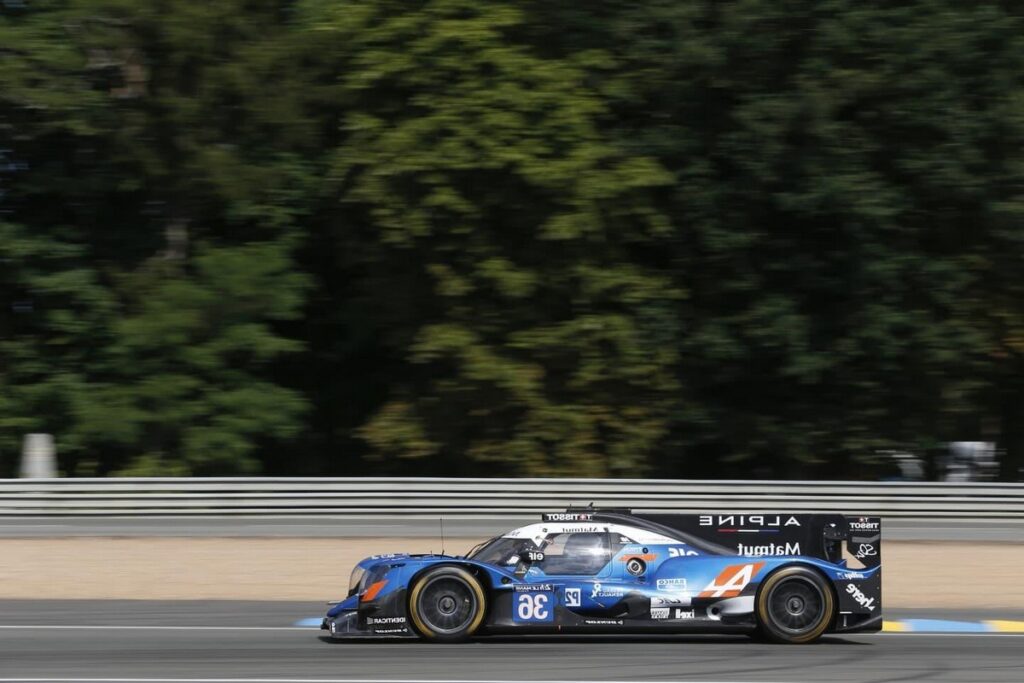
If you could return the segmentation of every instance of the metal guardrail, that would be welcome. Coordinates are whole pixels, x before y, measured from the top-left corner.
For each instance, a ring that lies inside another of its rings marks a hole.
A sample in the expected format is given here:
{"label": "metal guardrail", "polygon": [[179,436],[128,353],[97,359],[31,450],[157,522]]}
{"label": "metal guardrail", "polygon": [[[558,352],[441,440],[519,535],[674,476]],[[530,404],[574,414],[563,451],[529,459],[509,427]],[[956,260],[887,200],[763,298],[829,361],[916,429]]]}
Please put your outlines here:
{"label": "metal guardrail", "polygon": [[353,478],[130,478],[126,479],[0,479],[0,517],[57,516],[159,517],[163,516],[302,517],[445,517],[463,518],[531,515],[575,505],[627,507],[646,512],[836,512],[902,518],[1024,520],[1024,484],[980,483],[959,484],[941,483],[869,482],[673,480]]}

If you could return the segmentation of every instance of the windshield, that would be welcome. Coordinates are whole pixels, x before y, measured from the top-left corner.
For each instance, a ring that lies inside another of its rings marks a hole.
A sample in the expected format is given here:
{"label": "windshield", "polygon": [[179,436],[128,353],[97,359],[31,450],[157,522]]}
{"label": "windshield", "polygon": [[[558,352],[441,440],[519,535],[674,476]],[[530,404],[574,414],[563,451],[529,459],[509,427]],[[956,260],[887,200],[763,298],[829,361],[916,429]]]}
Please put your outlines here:
{"label": "windshield", "polygon": [[517,562],[520,551],[526,544],[533,544],[529,541],[524,539],[497,537],[473,549],[467,557],[485,563],[499,565],[507,565],[514,557]]}
{"label": "windshield", "polygon": [[465,558],[470,559],[472,558],[486,546],[496,540],[498,540],[502,537],[495,537],[476,544],[464,555]]}

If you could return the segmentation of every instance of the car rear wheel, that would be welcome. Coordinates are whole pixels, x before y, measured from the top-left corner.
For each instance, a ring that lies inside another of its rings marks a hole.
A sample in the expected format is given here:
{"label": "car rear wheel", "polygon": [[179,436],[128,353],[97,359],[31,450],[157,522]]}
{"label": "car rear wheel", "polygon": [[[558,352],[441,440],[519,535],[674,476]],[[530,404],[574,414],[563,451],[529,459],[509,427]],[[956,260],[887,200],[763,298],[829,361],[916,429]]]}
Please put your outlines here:
{"label": "car rear wheel", "polygon": [[478,579],[461,567],[447,566],[429,570],[416,580],[409,594],[409,613],[413,624],[418,633],[426,639],[441,642],[459,642],[467,639],[475,633],[483,621],[486,607],[485,593]]}
{"label": "car rear wheel", "polygon": [[760,636],[772,641],[782,643],[809,643],[819,638],[829,626],[834,615],[835,603],[832,590],[823,577],[813,570],[803,567],[787,567],[769,576],[761,585],[757,594],[756,609]]}

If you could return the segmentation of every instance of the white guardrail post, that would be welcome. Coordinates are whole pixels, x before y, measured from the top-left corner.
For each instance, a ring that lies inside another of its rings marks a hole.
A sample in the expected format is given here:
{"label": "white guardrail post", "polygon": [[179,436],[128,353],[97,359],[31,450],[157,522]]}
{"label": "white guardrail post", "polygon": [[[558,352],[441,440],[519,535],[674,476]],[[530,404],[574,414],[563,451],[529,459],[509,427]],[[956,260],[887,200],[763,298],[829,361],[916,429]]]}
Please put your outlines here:
{"label": "white guardrail post", "polygon": [[24,436],[20,474],[21,478],[53,478],[57,476],[56,463],[56,453],[53,435],[44,433],[34,433]]}
{"label": "white guardrail post", "polygon": [[989,519],[1024,520],[1024,484],[784,481],[528,479],[350,478],[124,478],[116,479],[0,479],[0,517],[57,516],[159,517],[163,516],[332,517],[479,517],[534,514],[593,502],[596,506],[625,507],[647,512],[791,511],[834,512],[904,518]]}

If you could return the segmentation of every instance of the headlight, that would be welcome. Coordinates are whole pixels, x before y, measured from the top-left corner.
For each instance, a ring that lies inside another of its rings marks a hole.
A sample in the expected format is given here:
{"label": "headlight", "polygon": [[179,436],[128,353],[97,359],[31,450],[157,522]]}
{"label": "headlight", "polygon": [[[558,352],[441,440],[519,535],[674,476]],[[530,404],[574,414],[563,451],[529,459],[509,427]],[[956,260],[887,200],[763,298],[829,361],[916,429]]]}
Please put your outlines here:
{"label": "headlight", "polygon": [[348,596],[355,594],[359,587],[360,582],[366,572],[362,567],[356,566],[351,573],[348,592]]}

